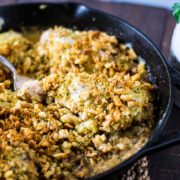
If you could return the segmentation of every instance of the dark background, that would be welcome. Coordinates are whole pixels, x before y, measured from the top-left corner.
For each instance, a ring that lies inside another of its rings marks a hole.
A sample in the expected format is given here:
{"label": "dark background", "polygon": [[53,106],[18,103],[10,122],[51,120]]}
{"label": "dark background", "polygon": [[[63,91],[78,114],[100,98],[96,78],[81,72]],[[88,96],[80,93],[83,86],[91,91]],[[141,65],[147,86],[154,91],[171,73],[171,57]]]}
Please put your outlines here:
{"label": "dark background", "polygon": [[[161,50],[166,58],[168,59],[169,53],[169,49],[172,35],[175,24],[175,22],[171,15],[171,12],[165,9],[161,8],[157,8],[144,6],[120,3],[114,3],[104,2],[96,0],[70,0],[76,2],[81,2],[90,6],[94,8],[102,10],[126,20],[130,23],[134,25],[146,34]],[[154,154],[148,157],[149,161],[149,174],[152,180],[180,180],[180,145],[171,148]],[[175,106],[174,105],[171,116],[165,129],[164,128],[164,134],[175,130],[180,129],[180,109]],[[0,5],[12,4],[17,3],[40,2],[35,0],[0,0]],[[59,0],[48,1],[46,0],[42,2],[66,2],[69,0]]]}

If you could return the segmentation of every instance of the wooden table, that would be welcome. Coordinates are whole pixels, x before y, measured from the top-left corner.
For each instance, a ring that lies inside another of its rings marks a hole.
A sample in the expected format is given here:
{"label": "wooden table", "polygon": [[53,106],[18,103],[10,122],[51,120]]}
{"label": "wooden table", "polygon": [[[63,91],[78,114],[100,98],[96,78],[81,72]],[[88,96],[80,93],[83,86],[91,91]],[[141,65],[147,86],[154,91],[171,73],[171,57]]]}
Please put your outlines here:
{"label": "wooden table", "polygon": [[[149,37],[150,37],[155,44],[161,49],[166,58],[167,58],[169,54],[169,50],[170,42],[175,22],[172,17],[170,12],[165,9],[149,7],[137,5],[133,5],[118,3],[113,3],[103,2],[95,0],[81,0],[73,2],[82,2],[94,8],[98,9],[103,10],[121,18],[126,20],[137,27],[142,31]],[[180,180],[180,145],[161,152],[158,152],[148,157],[149,159],[149,173],[152,180]],[[172,114],[166,127],[164,133],[170,132],[176,129],[180,129],[180,109],[174,106],[173,109]],[[1,0],[0,3],[1,5],[14,3],[29,2],[38,2],[35,0]],[[44,2],[49,2],[45,0]],[[57,2],[62,2],[61,0]]]}

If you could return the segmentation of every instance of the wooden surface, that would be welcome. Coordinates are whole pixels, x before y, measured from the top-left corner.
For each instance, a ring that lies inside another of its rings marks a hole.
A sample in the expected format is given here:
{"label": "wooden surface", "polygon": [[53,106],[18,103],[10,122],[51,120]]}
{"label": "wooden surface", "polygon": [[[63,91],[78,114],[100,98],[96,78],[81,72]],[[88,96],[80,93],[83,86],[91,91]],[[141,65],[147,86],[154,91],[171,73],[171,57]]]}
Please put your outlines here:
{"label": "wooden surface", "polygon": [[[119,17],[126,20],[137,27],[147,35],[162,51],[166,58],[167,58],[169,54],[169,50],[170,42],[173,30],[175,23],[169,11],[164,9],[134,5],[130,5],[126,4],[102,2],[95,0],[83,0],[75,1],[73,2],[82,2],[94,8],[98,9],[103,10]],[[149,165],[149,172],[152,180],[180,180],[180,145],[154,154],[148,157],[150,162]],[[174,106],[173,109],[172,114],[166,127],[164,133],[170,132],[176,129],[180,129],[180,109]],[[38,2],[35,0],[0,0],[0,4],[5,4],[25,2]],[[60,0],[58,1],[52,1],[55,2],[61,2]],[[47,0],[42,2],[48,2]]]}

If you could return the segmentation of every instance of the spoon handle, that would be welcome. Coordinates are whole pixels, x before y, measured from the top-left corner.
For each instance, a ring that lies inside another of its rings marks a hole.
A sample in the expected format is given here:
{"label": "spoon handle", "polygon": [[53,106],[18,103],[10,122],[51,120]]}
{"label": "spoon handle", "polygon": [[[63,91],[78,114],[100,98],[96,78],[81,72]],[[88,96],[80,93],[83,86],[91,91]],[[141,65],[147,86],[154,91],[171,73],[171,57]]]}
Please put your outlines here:
{"label": "spoon handle", "polygon": [[13,86],[14,90],[16,90],[16,86],[15,83],[17,80],[17,75],[16,70],[12,64],[4,57],[0,55],[0,63],[1,63],[11,71],[13,79]]}

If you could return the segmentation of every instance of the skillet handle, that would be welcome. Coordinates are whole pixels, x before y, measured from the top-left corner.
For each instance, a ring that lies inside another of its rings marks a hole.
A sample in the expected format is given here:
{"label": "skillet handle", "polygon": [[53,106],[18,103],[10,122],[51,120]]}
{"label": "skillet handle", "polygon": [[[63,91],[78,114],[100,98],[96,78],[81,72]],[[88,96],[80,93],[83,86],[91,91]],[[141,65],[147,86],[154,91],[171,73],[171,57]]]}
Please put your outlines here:
{"label": "skillet handle", "polygon": [[172,81],[173,85],[179,85],[180,87],[180,71],[176,70],[171,64],[167,63],[167,65]]}
{"label": "skillet handle", "polygon": [[175,132],[168,133],[159,137],[159,139],[155,142],[151,144],[144,149],[143,148],[141,156],[142,155],[147,155],[152,153],[155,152],[163,150],[167,148],[169,148],[178,144],[180,144],[180,131],[173,131]]}
{"label": "skillet handle", "polygon": [[173,97],[174,101],[173,101],[176,106],[180,108],[180,71],[179,71],[173,67],[171,63],[169,65],[169,62],[167,62],[167,66],[172,80],[173,90]]}

